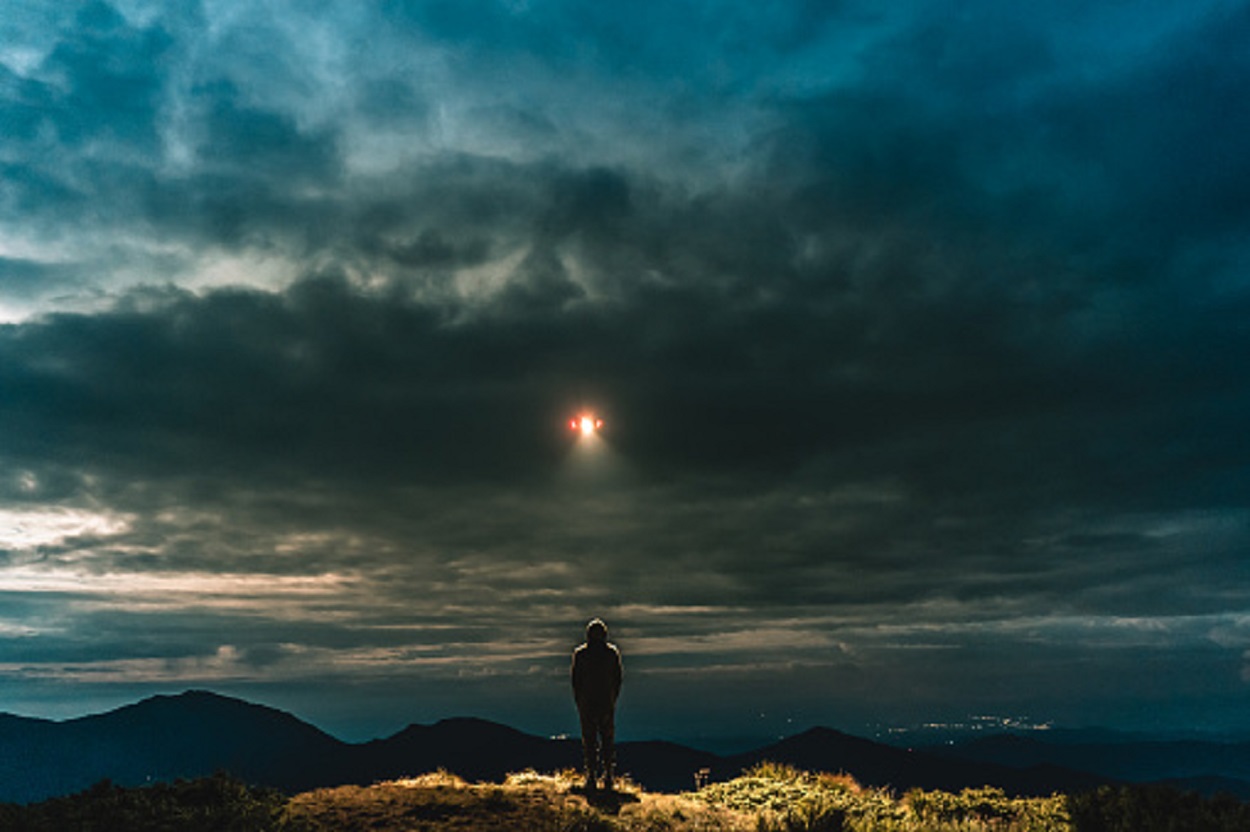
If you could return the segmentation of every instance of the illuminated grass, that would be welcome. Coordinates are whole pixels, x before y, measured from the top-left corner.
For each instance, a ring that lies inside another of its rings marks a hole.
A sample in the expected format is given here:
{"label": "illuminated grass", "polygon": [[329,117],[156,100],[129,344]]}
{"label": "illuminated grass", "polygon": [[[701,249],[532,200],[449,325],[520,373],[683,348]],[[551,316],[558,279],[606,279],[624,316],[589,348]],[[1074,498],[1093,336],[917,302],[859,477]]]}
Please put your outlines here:
{"label": "illuminated grass", "polygon": [[516,830],[531,832],[758,832],[757,817],[682,795],[650,794],[626,778],[619,778],[613,792],[584,792],[581,775],[571,769],[551,774],[528,770],[507,775],[502,783],[470,783],[445,771],[361,787],[350,786],[317,790],[295,796],[290,803],[292,818],[313,832],[429,832]]}
{"label": "illuminated grass", "polygon": [[958,793],[914,789],[899,797],[885,789],[863,787],[848,775],[807,772],[767,762],[745,772],[739,777],[685,794],[652,794],[625,780],[616,792],[585,792],[579,773],[569,770],[547,774],[529,770],[508,775],[502,783],[471,783],[445,770],[363,786],[318,789],[288,798],[273,790],[252,787],[225,775],[128,789],[103,782],[82,793],[27,806],[0,804],[0,830],[7,832],[174,832],[491,832],[509,830],[532,832],[1179,832],[1246,832],[1250,827],[1250,805],[1228,797],[1208,798],[1161,786],[1108,786],[1078,795],[1016,799],[995,788],[966,789]]}
{"label": "illuminated grass", "polygon": [[531,770],[510,774],[502,784],[470,784],[444,771],[367,788],[326,790],[296,797],[292,804],[296,815],[324,832],[344,830],[397,830],[522,829],[559,832],[900,832],[1075,832],[1065,795],[1043,798],[1013,798],[994,788],[969,789],[959,793],[913,790],[900,798],[885,789],[863,787],[849,775],[806,772],[786,765],[763,762],[728,782],[710,784],[694,792],[675,795],[649,793],[627,781],[613,794],[583,792],[579,773],[570,770],[549,774]]}
{"label": "illuminated grass", "polygon": [[863,787],[847,774],[815,774],[772,763],[762,763],[729,782],[709,785],[693,795],[699,800],[757,814],[758,832],[823,832],[830,829],[851,832],[1033,832],[1071,832],[1073,827],[1065,795],[1046,798],[1012,798],[995,788],[968,789],[958,794],[913,790],[899,800],[889,790]]}

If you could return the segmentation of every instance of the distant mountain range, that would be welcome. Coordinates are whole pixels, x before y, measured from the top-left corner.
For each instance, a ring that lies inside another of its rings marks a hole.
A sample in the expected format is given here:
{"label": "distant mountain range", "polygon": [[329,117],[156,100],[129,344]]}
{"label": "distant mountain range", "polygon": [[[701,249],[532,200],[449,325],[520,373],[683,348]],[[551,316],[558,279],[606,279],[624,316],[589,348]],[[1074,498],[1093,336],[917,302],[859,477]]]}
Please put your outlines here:
{"label": "distant mountain range", "polygon": [[[295,792],[322,786],[371,783],[444,768],[471,780],[498,780],[508,773],[530,768],[547,771],[580,765],[579,742],[533,736],[499,724],[472,718],[447,719],[430,726],[412,725],[389,738],[347,744],[286,712],[205,691],[191,691],[175,696],[157,696],[105,713],[60,722],[0,714],[0,801],[26,803],[80,791],[105,778],[123,786],[201,776],[225,770],[249,782]],[[713,780],[732,778],[759,761],[772,760],[811,770],[844,771],[868,785],[955,790],[969,786],[996,785],[1015,795],[1081,791],[1112,780],[1172,780],[1185,787],[1250,793],[1250,747],[1194,743],[1169,767],[1166,749],[1154,749],[1131,765],[1135,744],[1117,744],[1118,754],[1011,738],[920,750],[901,749],[824,728],[816,728],[740,755],[719,755],[667,742],[625,742],[618,749],[619,769],[653,792],[692,789],[695,772],[708,769]]]}
{"label": "distant mountain range", "polygon": [[1188,790],[1210,794],[1224,792],[1250,801],[1250,742],[1219,742],[1203,740],[1127,740],[1116,735],[1090,741],[1068,736],[1051,740],[1040,735],[999,734],[978,739],[926,748],[926,752],[958,761],[1018,767],[1049,766],[1090,771],[1116,781],[1164,783]]}

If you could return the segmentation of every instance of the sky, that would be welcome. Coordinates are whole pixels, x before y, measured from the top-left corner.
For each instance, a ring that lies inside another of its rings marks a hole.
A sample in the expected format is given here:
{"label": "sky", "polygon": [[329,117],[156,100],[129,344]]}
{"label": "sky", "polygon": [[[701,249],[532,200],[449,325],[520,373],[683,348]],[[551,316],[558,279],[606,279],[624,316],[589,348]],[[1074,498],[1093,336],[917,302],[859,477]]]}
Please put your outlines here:
{"label": "sky", "polygon": [[[200,687],[284,708],[347,740],[386,736],[411,723],[472,714],[545,735],[576,730],[566,666],[588,618],[604,616],[627,666],[617,723],[622,737],[776,736],[818,724],[849,730],[993,714],[1059,725],[1250,733],[1250,115],[1250,4],[1244,2],[919,0],[580,2],[576,0],[238,0],[70,2],[7,0],[0,22],[0,711],[64,719],[159,694]],[[589,437],[567,425],[585,411],[605,422]]]}

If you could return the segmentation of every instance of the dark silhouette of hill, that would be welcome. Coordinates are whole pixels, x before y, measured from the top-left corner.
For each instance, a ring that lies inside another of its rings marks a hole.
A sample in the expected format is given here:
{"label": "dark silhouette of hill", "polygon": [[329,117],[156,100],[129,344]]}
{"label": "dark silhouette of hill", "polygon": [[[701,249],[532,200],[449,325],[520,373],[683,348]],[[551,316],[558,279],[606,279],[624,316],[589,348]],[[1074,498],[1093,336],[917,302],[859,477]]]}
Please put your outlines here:
{"label": "dark silhouette of hill", "polygon": [[454,718],[441,721],[431,726],[411,725],[389,738],[371,741],[356,747],[360,769],[369,772],[372,780],[418,774],[444,768],[470,780],[498,780],[508,773],[530,768],[547,771],[580,765],[580,743],[572,740],[552,740],[526,734],[510,727],[484,720],[471,718]]}
{"label": "dark silhouette of hill", "polygon": [[1200,740],[1138,741],[1052,742],[1035,735],[999,734],[965,742],[931,748],[931,752],[955,761],[987,763],[1017,767],[1045,765],[1086,770],[1109,779],[1138,783],[1163,782],[1209,794],[1222,792],[1250,798],[1250,742],[1225,743]]}
{"label": "dark silhouette of hill", "polygon": [[926,752],[896,748],[826,728],[817,727],[760,749],[725,759],[726,775],[765,760],[786,763],[802,769],[816,771],[847,771],[863,784],[904,790],[915,787],[956,791],[968,786],[993,785],[1018,795],[1046,795],[1057,791],[1070,792],[1086,790],[1107,782],[1107,778],[1053,765],[1030,765],[1015,767],[987,762],[954,760]]}
{"label": "dark silhouette of hill", "polygon": [[[531,768],[544,772],[580,765],[580,744],[572,739],[544,739],[483,719],[447,719],[430,726],[412,725],[387,738],[357,744],[345,743],[285,712],[204,691],[191,691],[175,696],[158,696],[105,713],[61,722],[0,715],[0,801],[25,803],[79,791],[105,778],[124,786],[228,772],[253,784],[271,786],[293,793],[322,786],[361,785],[445,768],[471,780],[498,780],[508,773]],[[747,753],[721,756],[666,742],[622,742],[618,747],[619,770],[651,791],[679,791],[694,788],[694,773],[707,768],[714,780],[734,778],[752,764],[769,759],[809,770],[844,771],[868,785],[957,789],[967,786],[996,785],[1018,795],[1083,790],[1103,781],[1044,760],[1027,760],[1018,768],[987,760],[965,760],[891,747],[821,727]]]}
{"label": "dark silhouette of hill", "polygon": [[125,785],[206,775],[225,769],[247,780],[288,790],[307,788],[343,773],[342,758],[348,745],[282,711],[202,691],[192,691],[176,696],[157,696],[106,713],[60,722],[6,716],[0,720],[0,801],[27,802],[87,788],[104,777]]}
{"label": "dark silhouette of hill", "polygon": [[1244,780],[1215,776],[1194,777],[1170,778],[1157,781],[1152,781],[1152,785],[1167,786],[1182,792],[1190,792],[1209,797],[1220,795],[1230,795],[1242,801],[1250,801],[1250,783]]}
{"label": "dark silhouette of hill", "polygon": [[729,770],[724,758],[711,753],[664,741],[646,741],[642,742],[627,742],[619,745],[617,756],[620,769],[642,785],[653,790],[675,792],[695,789],[695,774],[706,769],[716,777],[741,775],[741,769]]}
{"label": "dark silhouette of hill", "polygon": [[[441,767],[471,780],[499,780],[509,773],[531,768],[540,772],[581,767],[581,741],[570,739],[548,739],[526,734],[510,727],[480,719],[456,718],[441,721],[431,726],[412,725],[392,737],[369,742],[358,747],[362,757],[361,770],[370,770],[373,780],[431,771]],[[693,788],[695,771],[720,766],[723,760],[715,755],[667,742],[647,741],[618,744],[619,770],[653,790],[675,791]]]}

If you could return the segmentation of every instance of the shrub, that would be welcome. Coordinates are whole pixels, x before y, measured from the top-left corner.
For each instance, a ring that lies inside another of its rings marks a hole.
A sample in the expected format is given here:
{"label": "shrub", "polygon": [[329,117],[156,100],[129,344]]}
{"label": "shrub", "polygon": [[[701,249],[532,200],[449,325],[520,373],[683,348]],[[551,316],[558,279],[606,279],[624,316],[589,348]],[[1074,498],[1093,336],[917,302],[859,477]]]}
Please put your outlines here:
{"label": "shrub", "polygon": [[1068,804],[1077,832],[1177,832],[1181,830],[1201,830],[1205,832],[1243,832],[1250,828],[1250,806],[1227,796],[1205,798],[1193,793],[1162,786],[1104,786],[1090,792],[1069,797]]}
{"label": "shrub", "polygon": [[913,789],[901,801],[886,789],[863,788],[847,775],[811,774],[783,764],[764,763],[751,768],[732,781],[710,785],[692,795],[700,800],[758,814],[757,832],[989,832],[1074,832],[1066,799],[1062,794],[1046,798],[1015,798],[994,787],[966,789],[957,794]]}
{"label": "shrub", "polygon": [[460,789],[468,786],[467,780],[441,767],[434,771],[413,777],[408,777],[393,781],[387,781],[392,785],[411,788]]}
{"label": "shrub", "polygon": [[287,813],[287,798],[277,791],[251,787],[227,775],[219,774],[211,777],[135,788],[122,788],[106,780],[79,794],[23,807],[7,807],[4,829],[13,832],[68,832],[72,830],[90,830],[94,832],[297,832],[298,828]]}
{"label": "shrub", "polygon": [[1072,826],[1066,799],[1060,795],[1044,798],[1026,798],[1010,797],[1000,789],[991,786],[965,790],[957,794],[940,791],[911,790],[904,797],[904,803],[922,826],[935,829],[958,828],[1017,830],[1021,832],[1071,832]]}
{"label": "shrub", "polygon": [[766,812],[760,815],[757,828],[758,832],[840,832],[844,829],[847,817],[846,809],[818,795],[808,799],[780,813],[774,812]]}
{"label": "shrub", "polygon": [[893,800],[883,792],[862,789],[848,774],[812,774],[789,765],[765,761],[747,769],[742,776],[731,781],[707,786],[692,795],[698,799],[735,810],[757,812],[759,832],[827,832],[844,829],[855,818],[874,823],[898,812]]}

